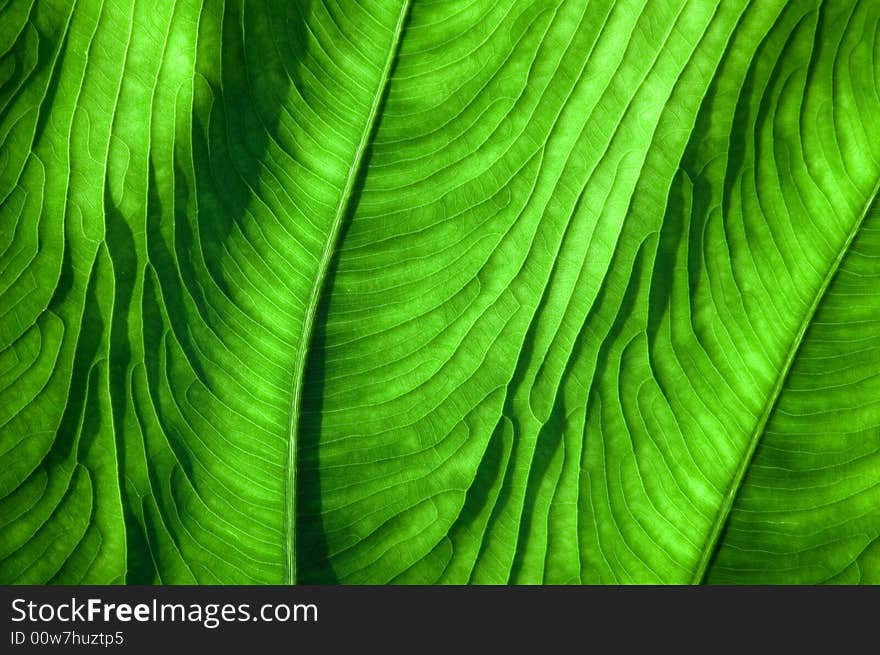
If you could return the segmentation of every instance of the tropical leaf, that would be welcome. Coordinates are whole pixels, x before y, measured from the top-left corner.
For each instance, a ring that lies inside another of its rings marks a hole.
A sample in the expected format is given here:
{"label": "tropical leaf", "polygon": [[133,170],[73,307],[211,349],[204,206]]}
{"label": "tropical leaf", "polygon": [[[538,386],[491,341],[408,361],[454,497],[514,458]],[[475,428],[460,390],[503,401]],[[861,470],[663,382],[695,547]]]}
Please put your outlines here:
{"label": "tropical leaf", "polygon": [[880,582],[880,200],[880,4],[868,1],[406,0],[187,1],[174,3],[6,0],[0,14],[0,583],[503,583]]}

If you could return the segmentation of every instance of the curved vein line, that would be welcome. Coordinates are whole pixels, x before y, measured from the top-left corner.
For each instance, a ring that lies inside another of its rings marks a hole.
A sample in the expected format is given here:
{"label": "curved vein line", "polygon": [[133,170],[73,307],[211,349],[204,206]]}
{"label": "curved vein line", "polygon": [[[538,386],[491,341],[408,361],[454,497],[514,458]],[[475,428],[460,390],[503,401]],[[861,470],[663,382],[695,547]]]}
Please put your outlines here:
{"label": "curved vein line", "polygon": [[379,108],[389,82],[390,73],[397,56],[400,42],[410,5],[410,0],[403,0],[381,76],[374,95],[369,114],[356,150],[354,160],[349,170],[345,186],[334,216],[310,293],[302,328],[300,340],[295,359],[292,386],[291,408],[288,427],[288,448],[287,477],[285,491],[285,583],[296,584],[295,542],[297,442],[302,391],[306,364],[318,306],[332,258],[335,252],[343,221],[348,209],[363,157],[377,121]]}

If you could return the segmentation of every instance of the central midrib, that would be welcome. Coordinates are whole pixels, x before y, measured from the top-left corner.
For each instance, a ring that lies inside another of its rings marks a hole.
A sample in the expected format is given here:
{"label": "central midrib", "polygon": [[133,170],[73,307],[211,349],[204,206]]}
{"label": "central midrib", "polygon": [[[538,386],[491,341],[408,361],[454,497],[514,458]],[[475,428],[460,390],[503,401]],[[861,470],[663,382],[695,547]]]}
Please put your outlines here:
{"label": "central midrib", "polygon": [[362,164],[363,158],[378,118],[378,114],[398,51],[411,0],[404,0],[397,21],[382,72],[373,97],[369,114],[365,125],[323,248],[306,307],[299,344],[295,357],[292,382],[291,401],[288,429],[288,455],[285,494],[285,584],[297,584],[297,575],[295,554],[297,502],[296,495],[297,443],[300,419],[301,399],[307,360],[311,347],[311,340],[318,306],[332,259],[336,249],[343,222],[348,212],[353,190]]}
{"label": "central midrib", "polygon": [[706,542],[691,584],[699,584],[703,583],[719,543],[720,538],[734,503],[766,427],[781,394],[806,333],[829,287],[851,247],[880,191],[880,179],[879,177],[859,217],[856,221],[818,289],[792,340],[772,391],[752,433],[745,456],[742,459],[722,502]]}

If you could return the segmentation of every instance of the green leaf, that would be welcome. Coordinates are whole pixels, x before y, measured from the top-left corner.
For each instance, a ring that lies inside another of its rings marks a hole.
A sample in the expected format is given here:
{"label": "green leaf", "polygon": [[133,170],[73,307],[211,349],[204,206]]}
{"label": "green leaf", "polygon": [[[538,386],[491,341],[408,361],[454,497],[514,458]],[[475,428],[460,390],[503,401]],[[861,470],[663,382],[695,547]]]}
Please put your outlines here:
{"label": "green leaf", "polygon": [[880,582],[880,200],[880,4],[850,0],[787,2],[389,0],[118,2],[6,1],[0,13],[0,583],[753,583]]}
{"label": "green leaf", "polygon": [[823,582],[880,584],[880,477],[877,472],[880,465],[880,356],[880,298],[877,293],[880,266],[880,203],[875,202],[857,229],[842,261],[834,267],[833,279],[819,302],[760,440],[729,517],[719,551],[709,572],[709,583],[815,583]]}

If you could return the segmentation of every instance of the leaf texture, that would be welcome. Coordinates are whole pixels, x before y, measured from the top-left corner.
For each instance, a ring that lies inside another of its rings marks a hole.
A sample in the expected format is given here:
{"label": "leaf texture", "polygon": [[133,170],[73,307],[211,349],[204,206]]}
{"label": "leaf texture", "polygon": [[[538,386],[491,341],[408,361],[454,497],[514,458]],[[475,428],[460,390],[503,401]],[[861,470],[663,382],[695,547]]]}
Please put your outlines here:
{"label": "leaf texture", "polygon": [[689,2],[685,0],[410,0],[185,1],[171,4],[8,0],[0,15],[0,583],[767,583],[880,582],[880,306],[876,291],[880,272],[880,5],[866,0]]}

